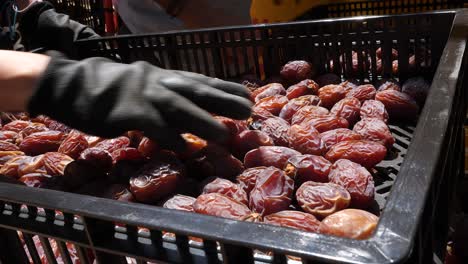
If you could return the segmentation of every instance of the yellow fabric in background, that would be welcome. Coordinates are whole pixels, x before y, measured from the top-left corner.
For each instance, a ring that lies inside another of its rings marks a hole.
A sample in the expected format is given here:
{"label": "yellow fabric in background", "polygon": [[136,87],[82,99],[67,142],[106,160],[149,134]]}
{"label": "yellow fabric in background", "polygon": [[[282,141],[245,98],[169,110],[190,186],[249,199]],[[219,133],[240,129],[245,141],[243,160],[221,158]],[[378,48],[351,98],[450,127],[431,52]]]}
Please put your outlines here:
{"label": "yellow fabric in background", "polygon": [[256,24],[261,23],[267,23],[284,22],[291,21],[303,14],[307,11],[317,6],[331,4],[335,3],[356,2],[363,0],[295,0],[252,0],[251,6],[250,13],[252,19],[252,23]]}

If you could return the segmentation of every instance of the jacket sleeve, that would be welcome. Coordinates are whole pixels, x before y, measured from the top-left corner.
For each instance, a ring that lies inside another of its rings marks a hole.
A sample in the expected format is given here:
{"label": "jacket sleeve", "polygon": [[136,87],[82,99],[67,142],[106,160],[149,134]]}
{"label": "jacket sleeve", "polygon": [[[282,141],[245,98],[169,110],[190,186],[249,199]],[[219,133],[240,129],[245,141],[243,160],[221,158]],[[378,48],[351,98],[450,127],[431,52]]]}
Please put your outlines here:
{"label": "jacket sleeve", "polygon": [[24,12],[21,18],[21,22],[19,28],[21,35],[23,44],[27,50],[43,49],[48,50],[57,50],[69,56],[73,57],[73,51],[72,47],[74,41],[82,39],[95,38],[100,36],[87,26],[70,19],[68,15],[57,13],[51,4],[47,2],[41,2],[34,5]]}

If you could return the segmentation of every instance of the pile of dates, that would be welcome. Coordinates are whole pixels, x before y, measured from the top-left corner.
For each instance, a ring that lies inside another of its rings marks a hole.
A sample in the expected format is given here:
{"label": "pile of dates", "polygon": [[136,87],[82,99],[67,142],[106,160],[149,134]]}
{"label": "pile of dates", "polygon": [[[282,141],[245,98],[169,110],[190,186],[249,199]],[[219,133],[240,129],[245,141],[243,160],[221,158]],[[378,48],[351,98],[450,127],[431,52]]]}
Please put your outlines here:
{"label": "pile of dates", "polygon": [[348,81],[342,82],[338,76],[327,74],[312,80],[313,71],[310,64],[304,61],[292,61],[283,66],[281,73],[282,83],[270,83],[260,87],[252,85],[251,99],[254,104],[251,117],[247,120],[235,120],[220,116],[214,117],[230,130],[230,138],[222,143],[208,142],[192,134],[182,134],[188,148],[183,152],[177,153],[159,148],[157,143],[138,131],[130,131],[117,138],[104,139],[77,131],[45,116],[30,118],[27,113],[2,113],[0,137],[0,174],[2,180],[34,187],[53,189],[114,199],[122,201],[143,203],[179,210],[245,221],[259,222],[302,230],[358,239],[369,238],[376,226],[379,217],[367,211],[374,203],[374,167],[386,157],[395,141],[388,126],[389,121],[415,122],[427,94],[429,84],[422,78],[409,79],[401,85],[393,81],[382,82],[378,87],[371,84],[358,84]]}

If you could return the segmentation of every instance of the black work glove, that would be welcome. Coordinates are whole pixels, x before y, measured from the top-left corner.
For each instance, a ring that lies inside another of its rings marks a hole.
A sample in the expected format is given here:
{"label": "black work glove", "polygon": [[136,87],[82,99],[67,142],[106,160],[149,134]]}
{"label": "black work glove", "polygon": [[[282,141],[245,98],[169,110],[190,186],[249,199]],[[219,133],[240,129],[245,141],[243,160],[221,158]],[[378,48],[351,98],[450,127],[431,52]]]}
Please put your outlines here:
{"label": "black work glove", "polygon": [[23,13],[20,18],[19,30],[22,36],[22,43],[28,51],[41,48],[47,50],[56,50],[66,54],[68,56],[73,56],[73,42],[77,40],[95,38],[100,37],[91,28],[87,26],[70,19],[69,15],[57,13],[51,4],[45,1],[43,2],[36,2]]}
{"label": "black work glove", "polygon": [[31,115],[44,114],[84,132],[105,137],[116,137],[129,130],[140,130],[163,146],[171,149],[182,150],[185,146],[185,142],[179,134],[185,132],[190,132],[208,140],[223,140],[227,135],[227,129],[212,118],[209,112],[237,119],[249,118],[251,105],[248,99],[248,90],[241,85],[189,72],[166,70],[153,66],[145,62],[136,62],[132,64],[119,64],[103,58],[92,58],[81,61],[75,61],[54,57],[51,61],[37,86],[36,90],[29,103],[29,111]]}

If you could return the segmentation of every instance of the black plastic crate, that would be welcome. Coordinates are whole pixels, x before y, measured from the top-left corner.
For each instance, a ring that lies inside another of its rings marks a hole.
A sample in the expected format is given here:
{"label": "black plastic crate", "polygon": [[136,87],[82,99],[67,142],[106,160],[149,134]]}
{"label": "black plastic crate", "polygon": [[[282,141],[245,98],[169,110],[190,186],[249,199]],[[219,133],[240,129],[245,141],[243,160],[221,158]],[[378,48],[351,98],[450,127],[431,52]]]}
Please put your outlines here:
{"label": "black plastic crate", "polygon": [[105,12],[113,12],[113,10],[105,10],[103,6],[103,1],[101,0],[46,0],[51,3],[52,3],[57,11],[69,15],[71,19],[75,20],[92,28],[99,34],[102,35],[105,33]]}
{"label": "black plastic crate", "polygon": [[[463,172],[463,124],[465,116],[466,96],[464,88],[468,83],[466,72],[467,61],[468,11],[461,10],[410,15],[343,19],[175,32],[154,35],[124,36],[76,42],[79,57],[103,56],[126,62],[145,60],[167,68],[194,71],[221,78],[237,78],[246,73],[267,77],[277,74],[280,66],[291,59],[305,59],[313,62],[320,72],[331,71],[330,60],[339,65],[341,53],[349,59],[353,50],[367,54],[373,66],[376,62],[375,51],[380,46],[383,50],[383,73],[378,73],[375,67],[370,66],[368,71],[352,71],[348,62],[332,70],[344,77],[372,81],[387,77],[394,77],[402,80],[421,73],[432,78],[431,90],[416,127],[410,125],[392,124],[391,129],[397,141],[392,151],[397,154],[378,165],[379,173],[376,177],[377,201],[381,211],[380,221],[375,234],[367,240],[351,240],[268,225],[250,223],[171,210],[148,205],[124,203],[111,200],[56,191],[18,186],[4,183],[0,184],[0,260],[5,263],[27,263],[27,257],[18,234],[21,234],[33,259],[37,257],[32,235],[38,235],[51,264],[55,260],[47,238],[58,241],[58,250],[65,259],[68,251],[62,241],[69,241],[75,245],[77,255],[84,264],[89,262],[87,250],[91,250],[101,263],[121,263],[127,261],[126,256],[137,259],[141,263],[153,260],[181,263],[283,263],[291,261],[287,256],[301,257],[304,263],[392,263],[396,262],[431,263],[434,254],[443,259],[450,208],[450,199],[459,177]],[[396,76],[391,72],[391,47],[399,50],[399,71]],[[416,54],[416,67],[410,70],[408,64],[409,54]],[[190,237],[203,238],[203,243],[190,239]],[[163,231],[177,234],[172,237]],[[124,224],[116,228],[115,223]]]}
{"label": "black plastic crate", "polygon": [[323,5],[313,8],[297,19],[300,20],[326,18],[351,17],[354,16],[381,15],[401,14],[434,11],[439,10],[461,8],[468,4],[468,0],[371,0],[369,1],[358,1],[339,3],[334,3],[326,5]]}

